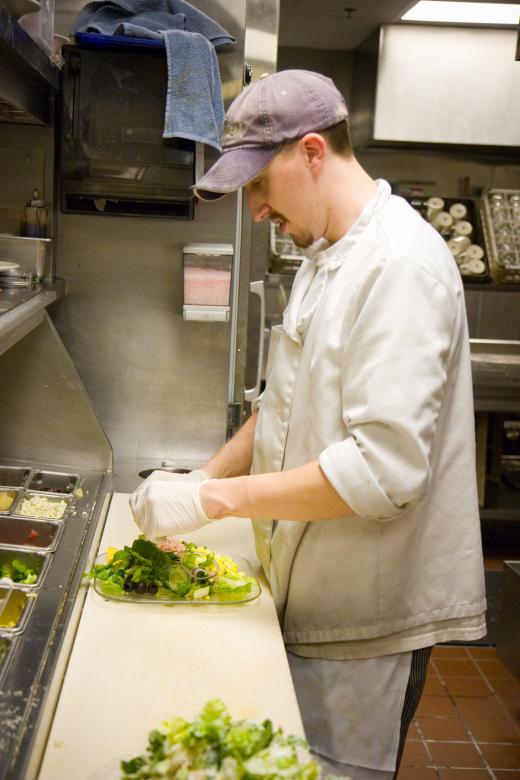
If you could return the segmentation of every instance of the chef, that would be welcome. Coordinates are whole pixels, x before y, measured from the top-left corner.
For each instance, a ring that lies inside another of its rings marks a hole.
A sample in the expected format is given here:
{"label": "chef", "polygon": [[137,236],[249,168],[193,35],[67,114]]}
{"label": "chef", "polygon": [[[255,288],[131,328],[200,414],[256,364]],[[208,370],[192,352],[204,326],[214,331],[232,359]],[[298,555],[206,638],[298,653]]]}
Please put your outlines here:
{"label": "chef", "polygon": [[309,71],[287,70],[266,77],[247,87],[228,109],[223,129],[223,154],[194,188],[199,198],[214,199],[244,187],[254,221],[270,220],[308,252],[296,276],[282,325],[273,328],[268,358],[266,387],[242,429],[202,468],[185,476],[154,472],[129,499],[138,527],[152,539],[181,534],[228,516],[253,518],[257,551],[276,603],[307,738],[326,765],[356,780],[388,780],[396,775],[407,731],[423,689],[430,649],[438,642],[476,640],[485,634],[485,594],[475,471],[474,422],[468,334],[461,277],[443,238],[382,180],[373,180],[353,155],[346,104],[331,79]]}

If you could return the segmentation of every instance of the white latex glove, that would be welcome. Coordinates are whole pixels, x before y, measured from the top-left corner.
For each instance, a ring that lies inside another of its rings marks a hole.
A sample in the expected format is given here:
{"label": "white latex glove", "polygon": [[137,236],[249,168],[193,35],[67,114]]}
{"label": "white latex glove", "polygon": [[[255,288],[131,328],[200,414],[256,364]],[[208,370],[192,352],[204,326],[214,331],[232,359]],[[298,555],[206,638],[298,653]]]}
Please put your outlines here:
{"label": "white latex glove", "polygon": [[191,482],[183,479],[166,481],[156,479],[140,486],[131,496],[129,500],[135,521],[142,532],[150,539],[154,540],[173,535],[180,535],[198,529],[211,521],[203,511],[200,501],[199,494],[202,482]]}
{"label": "white latex glove", "polygon": [[159,470],[154,471],[139,485],[134,493],[134,495],[150,483],[156,481],[173,482],[180,481],[201,482],[211,478],[206,472],[201,469],[197,469],[187,473],[178,473]]}

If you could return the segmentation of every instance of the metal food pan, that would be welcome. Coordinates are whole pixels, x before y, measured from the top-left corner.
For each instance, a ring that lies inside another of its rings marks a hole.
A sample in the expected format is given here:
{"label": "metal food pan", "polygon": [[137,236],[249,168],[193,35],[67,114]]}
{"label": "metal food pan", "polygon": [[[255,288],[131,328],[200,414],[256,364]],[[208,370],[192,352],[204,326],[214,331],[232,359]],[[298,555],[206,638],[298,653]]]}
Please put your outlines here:
{"label": "metal food pan", "polygon": [[72,495],[77,487],[79,482],[79,475],[67,473],[46,471],[35,471],[31,478],[28,486],[28,490],[39,492],[45,492],[57,494]]}
{"label": "metal food pan", "polygon": [[11,658],[16,640],[14,637],[6,636],[0,636],[0,682],[1,682],[3,675],[7,669]]}
{"label": "metal food pan", "polygon": [[9,547],[22,548],[48,552],[53,551],[56,547],[63,529],[63,523],[1,515],[0,520],[0,545]]}
{"label": "metal food pan", "polygon": [[[0,487],[0,515],[5,514],[9,514],[12,510],[16,503],[17,499],[19,495],[19,491],[15,489],[10,488],[6,488]],[[11,498],[13,499],[8,503]]]}
{"label": "metal food pan", "polygon": [[[36,594],[17,587],[13,587],[10,592],[7,602],[0,617],[0,631],[2,634],[13,635],[22,633],[27,623],[28,617],[36,598]],[[16,624],[10,627],[5,626],[4,621],[8,620],[13,615],[16,619]],[[5,590],[5,586],[0,586],[0,598]]]}
{"label": "metal food pan", "polygon": [[[56,496],[43,493],[39,493],[35,491],[24,491],[19,494],[15,504],[10,510],[12,515],[27,518],[32,518],[42,520],[49,520],[55,522],[60,522],[64,520],[68,512],[70,505],[70,500],[64,496]],[[42,509],[34,509],[34,512],[29,514],[25,511],[21,511],[25,500],[30,500],[32,499],[39,499],[44,501],[48,506],[62,503],[66,503],[62,514],[56,517],[50,517],[45,514]]]}
{"label": "metal food pan", "polygon": [[16,549],[0,546],[0,570],[11,562],[15,558],[27,567],[36,571],[38,575],[36,581],[32,584],[19,583],[13,581],[15,587],[33,590],[37,588],[41,585],[50,562],[50,557],[44,553],[22,549]]}
{"label": "metal food pan", "polygon": [[22,467],[6,466],[0,465],[0,487],[18,488],[24,486],[27,478],[29,476],[31,469],[27,467]]}

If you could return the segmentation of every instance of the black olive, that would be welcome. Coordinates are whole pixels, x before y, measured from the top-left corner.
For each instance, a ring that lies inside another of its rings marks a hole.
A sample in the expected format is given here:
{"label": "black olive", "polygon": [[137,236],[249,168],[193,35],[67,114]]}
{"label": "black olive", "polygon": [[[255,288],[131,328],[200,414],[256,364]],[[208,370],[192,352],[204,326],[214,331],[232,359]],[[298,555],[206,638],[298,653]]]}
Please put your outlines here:
{"label": "black olive", "polygon": [[135,585],[135,592],[139,594],[142,594],[146,592],[146,584],[143,582],[137,582]]}
{"label": "black olive", "polygon": [[201,567],[197,567],[192,570],[191,575],[191,579],[195,582],[199,584],[207,584],[207,573],[205,569]]}
{"label": "black olive", "polygon": [[134,588],[134,583],[129,579],[124,580],[123,589],[126,592],[131,592]]}
{"label": "black olive", "polygon": [[153,595],[157,593],[158,591],[158,587],[156,583],[149,583],[147,587],[147,591],[148,593]]}

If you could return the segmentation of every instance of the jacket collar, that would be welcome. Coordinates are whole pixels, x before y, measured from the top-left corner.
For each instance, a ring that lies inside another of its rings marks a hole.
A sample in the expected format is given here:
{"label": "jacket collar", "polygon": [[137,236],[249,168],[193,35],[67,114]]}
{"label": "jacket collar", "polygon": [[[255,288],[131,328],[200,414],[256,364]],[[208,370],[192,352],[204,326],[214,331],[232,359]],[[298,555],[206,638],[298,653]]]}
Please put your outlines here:
{"label": "jacket collar", "polygon": [[362,236],[375,214],[387,201],[391,194],[390,184],[383,180],[377,180],[378,192],[365,208],[346,234],[333,245],[329,245],[325,239],[320,239],[311,246],[296,275],[294,280],[288,305],[283,314],[283,327],[288,336],[293,340],[300,343],[310,321],[324,293],[329,272],[336,270],[346,259],[348,254]]}

